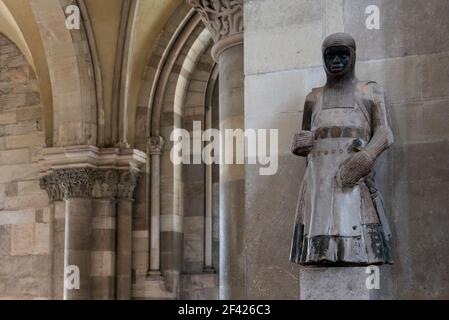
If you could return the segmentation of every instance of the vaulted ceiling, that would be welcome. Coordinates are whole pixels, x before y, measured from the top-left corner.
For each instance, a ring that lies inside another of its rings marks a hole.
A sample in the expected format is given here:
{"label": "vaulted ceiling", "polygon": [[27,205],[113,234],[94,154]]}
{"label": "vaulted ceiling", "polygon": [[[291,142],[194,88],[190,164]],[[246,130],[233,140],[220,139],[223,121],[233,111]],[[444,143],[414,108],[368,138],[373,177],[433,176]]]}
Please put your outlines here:
{"label": "vaulted ceiling", "polygon": [[[184,1],[182,0],[79,0],[84,4],[95,39],[95,43],[101,72],[105,110],[109,110],[113,102],[114,80],[117,76],[117,63],[124,63],[117,61],[117,50],[124,50],[128,58],[126,72],[129,91],[126,96],[129,105],[135,105],[145,65],[151,50],[166,22],[175,9]],[[39,19],[44,19],[36,15],[34,8],[38,6],[47,7],[54,6],[55,0],[0,0],[0,31],[14,42],[22,52],[36,72],[40,83],[41,99],[44,106],[44,116],[48,124],[52,122],[52,107],[53,101],[51,75],[49,71],[48,53],[45,49],[42,39],[43,34],[58,32],[54,30],[43,30]],[[73,1],[59,0],[61,11]]]}

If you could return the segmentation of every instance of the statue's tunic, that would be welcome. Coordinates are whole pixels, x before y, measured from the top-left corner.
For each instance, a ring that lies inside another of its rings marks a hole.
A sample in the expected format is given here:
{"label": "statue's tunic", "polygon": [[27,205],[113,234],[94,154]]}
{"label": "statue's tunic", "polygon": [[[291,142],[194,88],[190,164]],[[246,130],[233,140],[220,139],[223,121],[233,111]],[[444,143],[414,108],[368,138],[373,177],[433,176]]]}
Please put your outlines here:
{"label": "statue's tunic", "polygon": [[311,110],[305,110],[305,117],[309,117],[308,130],[314,132],[314,145],[307,157],[307,167],[300,191],[291,254],[291,261],[304,265],[364,265],[390,263],[390,236],[387,222],[384,217],[383,202],[373,183],[372,174],[362,179],[353,187],[341,187],[336,178],[340,164],[358,149],[353,146],[355,140],[364,147],[369,143],[376,125],[387,125],[387,123],[379,123],[380,119],[387,119],[381,115],[387,110],[380,110],[384,105],[373,100],[373,90],[377,88],[375,83],[360,82],[354,87],[353,99],[346,99],[350,105],[333,105],[324,99],[325,88],[314,89],[307,99],[313,101]]}

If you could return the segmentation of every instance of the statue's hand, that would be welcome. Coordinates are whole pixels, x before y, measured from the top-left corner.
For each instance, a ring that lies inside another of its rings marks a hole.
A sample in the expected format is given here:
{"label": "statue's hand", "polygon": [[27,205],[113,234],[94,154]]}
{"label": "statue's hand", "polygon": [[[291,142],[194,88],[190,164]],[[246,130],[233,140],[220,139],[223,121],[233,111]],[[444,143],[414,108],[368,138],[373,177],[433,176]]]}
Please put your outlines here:
{"label": "statue's hand", "polygon": [[314,141],[314,135],[312,131],[305,131],[303,130],[293,136],[291,148],[292,153],[299,156],[304,156],[308,153],[310,152],[313,147]]}
{"label": "statue's hand", "polygon": [[374,159],[365,151],[361,151],[353,154],[341,164],[337,173],[337,180],[341,186],[346,187],[353,187],[358,183],[360,179],[368,175],[371,171],[373,167],[374,163]]}

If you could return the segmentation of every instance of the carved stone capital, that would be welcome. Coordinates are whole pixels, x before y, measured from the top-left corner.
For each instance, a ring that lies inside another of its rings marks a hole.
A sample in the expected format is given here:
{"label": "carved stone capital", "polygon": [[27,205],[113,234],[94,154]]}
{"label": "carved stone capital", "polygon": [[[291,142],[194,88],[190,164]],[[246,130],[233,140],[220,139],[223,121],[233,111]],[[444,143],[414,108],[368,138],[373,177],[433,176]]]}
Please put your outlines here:
{"label": "carved stone capital", "polygon": [[62,201],[64,198],[64,192],[62,186],[59,181],[57,177],[54,173],[51,173],[40,178],[40,185],[41,189],[46,190],[48,194],[50,202],[58,201]]}
{"label": "carved stone capital", "polygon": [[92,193],[95,181],[95,169],[87,168],[71,168],[67,169],[59,169],[54,171],[53,173],[55,176],[63,191],[64,199],[79,198],[87,198],[92,197]]}
{"label": "carved stone capital", "polygon": [[160,155],[163,147],[164,145],[164,139],[161,137],[150,137],[148,141],[148,146],[149,154],[152,155]]}
{"label": "carved stone capital", "polygon": [[118,177],[119,179],[117,170],[111,169],[107,169],[105,170],[96,170],[94,176],[95,174],[95,183],[93,191],[93,196],[96,198],[112,198],[116,197],[117,191]]}
{"label": "carved stone capital", "polygon": [[218,60],[219,55],[226,49],[243,43],[243,33],[244,29],[243,16],[243,0],[187,0],[187,3],[195,9],[201,17],[203,22],[211,33],[215,43],[215,45],[212,50],[212,55],[215,60]]}
{"label": "carved stone capital", "polygon": [[118,171],[117,197],[117,198],[122,199],[133,200],[134,198],[134,191],[137,185],[139,176],[138,172],[130,170],[131,171]]}

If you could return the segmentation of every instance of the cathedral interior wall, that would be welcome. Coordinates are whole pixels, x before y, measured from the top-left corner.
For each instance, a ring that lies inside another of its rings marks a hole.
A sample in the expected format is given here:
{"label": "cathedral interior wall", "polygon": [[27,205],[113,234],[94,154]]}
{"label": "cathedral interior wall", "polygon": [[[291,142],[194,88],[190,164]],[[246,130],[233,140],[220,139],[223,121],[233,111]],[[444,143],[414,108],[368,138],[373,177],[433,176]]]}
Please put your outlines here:
{"label": "cathedral interior wall", "polygon": [[34,71],[16,45],[4,36],[0,34],[0,176],[0,299],[25,299],[50,298],[52,290],[52,231],[53,214],[49,207],[48,196],[39,186],[39,168],[36,164],[45,141],[43,130],[42,113],[38,82]]}
{"label": "cathedral interior wall", "polygon": [[[325,75],[321,65],[321,43],[328,34],[336,32],[347,32],[355,37],[358,47],[357,77],[361,80],[376,80],[386,91],[396,143],[377,163],[378,182],[388,206],[388,216],[394,236],[394,265],[381,268],[381,288],[376,294],[382,298],[448,298],[446,266],[449,262],[447,254],[449,239],[446,231],[449,223],[447,203],[449,150],[449,129],[447,122],[449,111],[449,45],[447,40],[449,5],[446,1],[358,1],[353,0],[283,1],[279,3],[266,0],[248,0],[244,2],[245,18],[245,119],[247,128],[279,128],[280,152],[278,174],[271,177],[259,176],[257,168],[247,168],[246,180],[247,192],[247,285],[250,298],[297,298],[299,269],[288,261],[291,230],[294,219],[295,207],[304,161],[289,154],[290,137],[300,128],[304,99],[313,87],[322,86],[325,82]],[[368,30],[364,23],[368,16],[364,11],[370,4],[380,7],[380,30]]]}

